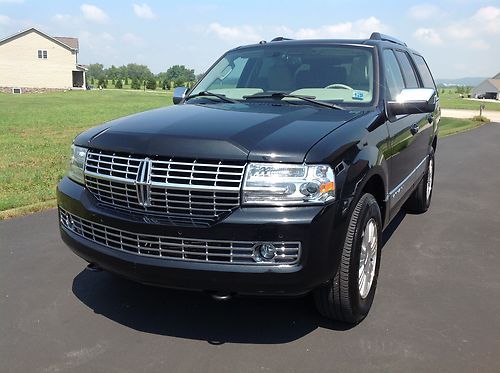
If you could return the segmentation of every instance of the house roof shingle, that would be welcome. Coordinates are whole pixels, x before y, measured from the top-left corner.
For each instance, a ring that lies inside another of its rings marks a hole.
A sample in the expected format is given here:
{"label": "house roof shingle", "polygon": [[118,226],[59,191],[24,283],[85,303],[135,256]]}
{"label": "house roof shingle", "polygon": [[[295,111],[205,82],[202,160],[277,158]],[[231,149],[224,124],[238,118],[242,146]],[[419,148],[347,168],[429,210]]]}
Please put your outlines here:
{"label": "house roof shingle", "polygon": [[64,47],[71,50],[78,50],[78,38],[62,37],[53,37],[46,34],[35,28],[30,28],[25,30],[9,36],[0,40],[0,45],[8,42],[16,38],[21,37],[31,32],[35,32],[42,36],[47,38]]}
{"label": "house roof shingle", "polygon": [[68,37],[53,37],[53,39],[55,39],[72,48],[78,50],[79,48],[79,43],[78,38]]}
{"label": "house roof shingle", "polygon": [[494,78],[492,79],[488,79],[487,81],[494,86],[500,91],[500,79],[496,79]]}

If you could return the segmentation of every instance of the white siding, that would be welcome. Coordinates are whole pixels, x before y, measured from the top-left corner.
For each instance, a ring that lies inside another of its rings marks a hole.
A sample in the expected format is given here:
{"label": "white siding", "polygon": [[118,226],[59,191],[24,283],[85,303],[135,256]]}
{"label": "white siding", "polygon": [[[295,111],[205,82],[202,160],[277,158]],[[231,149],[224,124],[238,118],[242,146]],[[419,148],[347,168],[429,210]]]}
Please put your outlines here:
{"label": "white siding", "polygon": [[[76,66],[76,56],[74,52],[35,32],[36,31],[32,31],[27,34],[19,36],[1,45],[0,46],[0,87],[56,88],[68,88],[72,87],[72,72]],[[38,59],[38,50],[47,50],[47,59]]]}

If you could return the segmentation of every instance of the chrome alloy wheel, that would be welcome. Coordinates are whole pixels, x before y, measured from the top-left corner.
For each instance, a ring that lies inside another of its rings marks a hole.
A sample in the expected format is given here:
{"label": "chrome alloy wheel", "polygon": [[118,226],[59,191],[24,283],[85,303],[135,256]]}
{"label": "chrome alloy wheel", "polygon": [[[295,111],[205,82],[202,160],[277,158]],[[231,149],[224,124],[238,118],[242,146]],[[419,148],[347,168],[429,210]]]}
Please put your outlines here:
{"label": "chrome alloy wheel", "polygon": [[433,183],[433,161],[432,157],[429,161],[427,178],[426,191],[426,201],[429,201],[430,196],[432,191]]}
{"label": "chrome alloy wheel", "polygon": [[360,296],[364,299],[368,296],[374,279],[377,258],[378,240],[378,230],[376,222],[374,218],[371,218],[366,224],[362,236],[362,240],[359,265],[358,282]]}

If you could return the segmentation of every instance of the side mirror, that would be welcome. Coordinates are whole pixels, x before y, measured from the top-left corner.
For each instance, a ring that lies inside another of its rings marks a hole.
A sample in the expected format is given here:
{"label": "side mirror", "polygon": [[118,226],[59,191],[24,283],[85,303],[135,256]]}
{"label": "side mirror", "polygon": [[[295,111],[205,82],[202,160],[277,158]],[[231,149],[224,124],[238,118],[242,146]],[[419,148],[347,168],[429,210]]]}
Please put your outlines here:
{"label": "side mirror", "polygon": [[186,87],[176,87],[173,92],[173,103],[175,104],[179,104],[185,97],[188,90]]}
{"label": "side mirror", "polygon": [[387,117],[392,118],[398,115],[410,114],[429,113],[434,111],[436,107],[436,93],[434,89],[426,88],[417,88],[413,89],[403,89],[397,97],[395,101],[388,101],[386,105]]}

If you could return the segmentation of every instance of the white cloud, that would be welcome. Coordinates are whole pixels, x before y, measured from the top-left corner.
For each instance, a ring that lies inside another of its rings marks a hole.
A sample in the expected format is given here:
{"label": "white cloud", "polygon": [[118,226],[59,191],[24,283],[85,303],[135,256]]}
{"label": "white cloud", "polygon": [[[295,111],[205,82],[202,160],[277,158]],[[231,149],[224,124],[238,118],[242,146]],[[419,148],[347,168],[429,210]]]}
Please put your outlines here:
{"label": "white cloud", "polygon": [[0,25],[4,26],[8,26],[12,24],[13,22],[13,20],[9,17],[5,15],[1,15],[0,13]]}
{"label": "white cloud", "polygon": [[460,20],[457,20],[442,28],[440,34],[449,41],[459,45],[468,47],[473,49],[486,50],[491,48],[491,44],[483,39],[488,38],[496,39],[500,33],[500,7],[488,6],[479,9],[475,14],[468,18]]}
{"label": "white cloud", "polygon": [[152,10],[147,4],[143,3],[144,4],[133,4],[133,10],[137,17],[144,19],[152,19],[156,18],[156,16]]}
{"label": "white cloud", "polygon": [[441,45],[443,41],[442,40],[438,32],[435,30],[431,28],[418,28],[413,34],[416,39],[424,43],[432,45]]}
{"label": "white cloud", "polygon": [[135,46],[139,46],[143,44],[143,40],[141,38],[134,34],[129,32],[130,33],[126,33],[122,36],[122,40],[126,43]]}
{"label": "white cloud", "polygon": [[258,26],[225,26],[218,23],[211,23],[208,27],[208,32],[215,35],[220,39],[225,41],[237,43],[254,43],[264,39],[271,39],[276,36],[281,36],[299,39],[340,38],[367,38],[375,31],[386,32],[389,28],[375,17],[370,17],[365,19],[361,19],[351,22],[346,22],[329,25],[324,25],[317,28],[302,28],[295,30],[285,26],[268,27]]}
{"label": "white cloud", "polygon": [[214,34],[221,39],[225,41],[238,42],[257,42],[262,39],[255,27],[249,26],[230,27],[224,26],[218,23],[211,23],[208,27],[208,32]]}
{"label": "white cloud", "polygon": [[478,25],[482,25],[483,29],[489,32],[496,33],[500,33],[500,7],[488,6],[479,9],[472,18],[473,21],[477,22]]}
{"label": "white cloud", "polygon": [[113,42],[115,40],[114,36],[106,32],[102,32],[104,33],[101,33],[100,37],[105,41],[109,42]]}
{"label": "white cloud", "polygon": [[292,32],[292,37],[300,39],[332,38],[366,38],[370,36],[372,32],[377,31],[384,32],[389,28],[380,21],[380,20],[373,16],[365,19],[360,19],[353,22],[347,22],[330,25],[325,25],[318,28],[304,28],[300,29],[295,32]]}
{"label": "white cloud", "polygon": [[490,44],[485,41],[481,39],[477,39],[470,42],[469,45],[471,48],[481,50],[486,50],[491,48]]}
{"label": "white cloud", "polygon": [[410,17],[418,20],[428,20],[435,19],[436,15],[440,14],[441,12],[439,8],[435,5],[431,4],[424,3],[426,4],[421,4],[413,6],[409,9],[408,13]]}
{"label": "white cloud", "polygon": [[108,15],[101,9],[98,7],[94,5],[88,4],[82,4],[80,8],[83,14],[83,17],[87,20],[92,22],[101,23],[106,23],[109,19]]}
{"label": "white cloud", "polygon": [[53,22],[54,21],[60,23],[67,23],[72,21],[73,19],[74,18],[70,15],[68,14],[57,14],[52,17]]}

